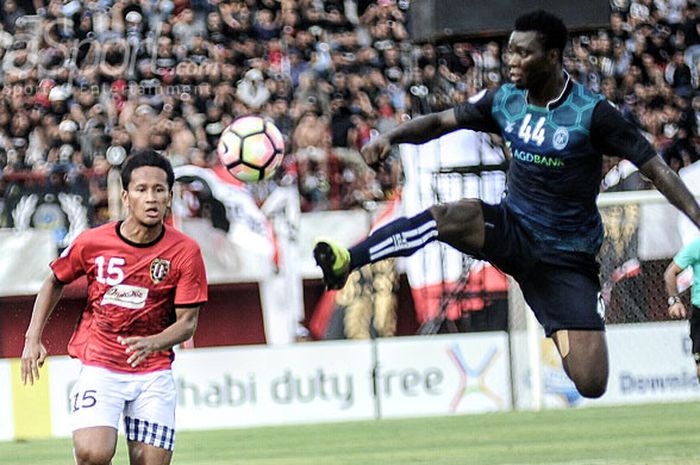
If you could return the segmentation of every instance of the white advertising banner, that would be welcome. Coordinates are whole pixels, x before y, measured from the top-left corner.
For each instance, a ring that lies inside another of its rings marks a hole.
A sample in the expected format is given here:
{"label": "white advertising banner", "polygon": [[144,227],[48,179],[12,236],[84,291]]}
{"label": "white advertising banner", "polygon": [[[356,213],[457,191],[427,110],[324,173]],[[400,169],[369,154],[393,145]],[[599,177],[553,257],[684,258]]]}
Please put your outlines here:
{"label": "white advertising banner", "polygon": [[14,438],[14,412],[12,400],[12,390],[10,360],[6,359],[4,360],[0,359],[0,440],[9,440]]}
{"label": "white advertising banner", "polygon": [[371,345],[367,342],[345,342],[322,342],[281,347],[267,347],[200,349],[179,352],[174,365],[178,396],[177,428],[181,430],[330,421],[373,418],[374,412],[371,381]]}
{"label": "white advertising banner", "polygon": [[[580,395],[564,372],[559,355],[550,339],[542,339],[542,372],[545,408],[610,405],[693,400],[700,400],[700,385],[697,379],[687,321],[673,322],[644,323],[606,326],[610,366],[610,374],[606,393],[599,399],[585,399]],[[530,367],[524,367],[513,376],[518,392],[529,393]],[[521,408],[529,408],[526,402],[517,404]]]}
{"label": "white advertising banner", "polygon": [[[371,341],[318,342],[275,347],[259,346],[179,350],[173,369],[178,392],[177,430],[191,430],[368,419],[460,414],[509,410],[513,408],[507,335],[503,333],[472,333],[377,340],[376,349]],[[700,390],[691,353],[687,322],[673,322],[609,326],[608,331],[610,358],[610,380],[607,393],[598,400],[582,399],[564,373],[552,342],[543,338],[542,371],[546,407],[552,408],[694,400],[700,400]],[[67,357],[50,357],[45,373],[49,383],[51,435],[69,437],[70,391],[79,374],[80,363]],[[10,360],[0,360],[0,400],[0,440],[14,438],[15,411],[22,408],[12,396]],[[529,373],[515,374],[513,381],[522,392],[521,383],[529,384]]]}
{"label": "white advertising banner", "polygon": [[[173,368],[178,393],[177,430],[207,429],[367,419],[381,417],[396,417],[469,413],[511,409],[507,336],[503,333],[483,333],[378,340],[375,352],[371,341],[345,341],[309,343],[276,347],[258,346],[179,350]],[[52,357],[48,359],[46,376],[49,382],[51,435],[69,437],[70,392],[79,375],[80,362],[66,357]],[[0,421],[0,438],[12,439],[12,415],[2,415]],[[0,391],[0,412],[12,411],[12,394],[10,389]],[[0,361],[0,382],[9,380],[9,361]]]}
{"label": "white advertising banner", "polygon": [[510,410],[512,404],[511,397],[507,333],[475,333],[467,335],[462,334],[384,339],[379,341],[378,348],[379,367],[375,374],[382,418],[430,415],[442,415]]}
{"label": "white advertising banner", "polygon": [[610,356],[610,377],[607,392],[596,404],[644,403],[669,401],[700,400],[700,385],[697,380],[696,367],[692,353],[688,321],[679,322],[647,323],[609,326],[607,331]]}

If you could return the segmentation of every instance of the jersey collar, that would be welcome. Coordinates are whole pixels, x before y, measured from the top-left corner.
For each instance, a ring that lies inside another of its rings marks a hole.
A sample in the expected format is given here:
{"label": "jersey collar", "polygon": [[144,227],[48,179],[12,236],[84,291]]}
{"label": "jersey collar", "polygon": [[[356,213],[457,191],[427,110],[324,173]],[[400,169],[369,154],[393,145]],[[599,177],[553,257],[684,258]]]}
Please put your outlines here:
{"label": "jersey collar", "polygon": [[164,237],[166,226],[164,223],[160,235],[153,240],[147,243],[140,243],[134,242],[125,237],[120,231],[120,227],[123,221],[118,221],[116,224],[116,233],[120,239],[129,245],[140,248],[145,248],[150,247],[154,245],[160,241]]}
{"label": "jersey collar", "polygon": [[[550,110],[560,105],[564,101],[566,96],[568,93],[571,83],[571,78],[569,74],[566,70],[563,70],[566,80],[561,92],[558,96],[548,102],[545,106],[546,110]],[[525,98],[529,106],[529,92],[527,89],[525,92]]]}

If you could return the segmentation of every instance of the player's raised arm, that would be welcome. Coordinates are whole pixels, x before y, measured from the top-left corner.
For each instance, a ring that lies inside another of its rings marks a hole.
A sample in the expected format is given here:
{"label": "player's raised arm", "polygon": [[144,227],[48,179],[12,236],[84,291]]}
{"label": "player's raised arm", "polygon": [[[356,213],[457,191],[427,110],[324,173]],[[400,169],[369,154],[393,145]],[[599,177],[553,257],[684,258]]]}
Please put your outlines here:
{"label": "player's raised arm", "polygon": [[639,167],[641,173],[650,178],[654,185],[669,201],[673,205],[686,214],[695,225],[700,229],[700,207],[687,187],[676,173],[658,155]]}
{"label": "player's raised arm", "polygon": [[29,326],[25,334],[25,342],[21,358],[21,377],[22,383],[26,385],[28,379],[30,384],[34,385],[34,379],[39,379],[39,369],[43,364],[47,355],[47,352],[41,341],[44,328],[49,317],[62,295],[63,289],[63,284],[58,281],[52,272],[46,279],[42,285],[35,302]]}
{"label": "player's raised arm", "polygon": [[200,306],[182,307],[175,309],[176,317],[176,321],[159,333],[143,337],[139,336],[131,337],[118,337],[118,342],[126,347],[125,351],[128,356],[127,363],[133,367],[137,366],[152,353],[167,350],[189,339],[194,335],[197,325]]}
{"label": "player's raised arm", "polygon": [[602,102],[595,107],[591,128],[591,139],[593,143],[600,152],[610,155],[621,156],[631,161],[638,167],[640,172],[651,180],[656,188],[676,207],[684,213],[700,228],[700,208],[692,195],[679,177],[663,160],[637,129],[628,121],[608,102]]}
{"label": "player's raised arm", "polygon": [[388,132],[380,135],[365,146],[360,152],[368,165],[375,166],[389,155],[392,145],[404,143],[415,144],[422,144],[458,129],[469,129],[477,131],[500,134],[501,131],[491,112],[493,103],[494,93],[485,90],[473,96],[469,100],[458,105],[453,108],[423,116],[420,116],[402,124]]}
{"label": "player's raised arm", "polygon": [[362,148],[361,153],[365,161],[369,166],[373,166],[382,161],[388,156],[392,145],[404,143],[417,144],[421,144],[458,129],[458,125],[454,109],[449,109],[440,112],[418,117],[402,124],[388,132],[377,137]]}

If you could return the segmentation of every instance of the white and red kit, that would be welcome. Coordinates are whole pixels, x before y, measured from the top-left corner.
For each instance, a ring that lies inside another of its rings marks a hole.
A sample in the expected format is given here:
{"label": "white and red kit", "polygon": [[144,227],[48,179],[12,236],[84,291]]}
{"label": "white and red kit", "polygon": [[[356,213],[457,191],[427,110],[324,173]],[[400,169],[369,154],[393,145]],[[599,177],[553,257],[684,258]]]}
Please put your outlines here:
{"label": "white and red kit", "polygon": [[71,356],[80,359],[83,364],[126,373],[146,373],[170,368],[174,353],[171,349],[151,354],[135,368],[128,364],[124,346],[119,344],[116,337],[147,336],[159,333],[175,321],[175,308],[199,306],[207,302],[207,282],[204,264],[199,247],[195,241],[166,224],[160,236],[150,243],[142,244],[132,242],[122,236],[119,230],[121,222],[113,222],[84,232],[50,265],[59,282],[66,284],[83,275],[87,275],[89,301],[69,342],[68,351]]}

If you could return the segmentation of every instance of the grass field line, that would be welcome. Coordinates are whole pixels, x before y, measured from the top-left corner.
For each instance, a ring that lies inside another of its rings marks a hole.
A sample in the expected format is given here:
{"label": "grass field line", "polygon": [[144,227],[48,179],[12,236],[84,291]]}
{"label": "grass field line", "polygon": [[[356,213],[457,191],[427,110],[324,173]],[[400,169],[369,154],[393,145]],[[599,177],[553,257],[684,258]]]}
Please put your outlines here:
{"label": "grass field line", "polygon": [[[501,465],[700,465],[700,451],[697,447],[700,402],[593,408],[401,419],[216,430],[179,432],[172,465]],[[0,465],[63,465],[72,463],[70,438],[0,442]],[[121,436],[113,465],[127,465],[126,443]]]}

